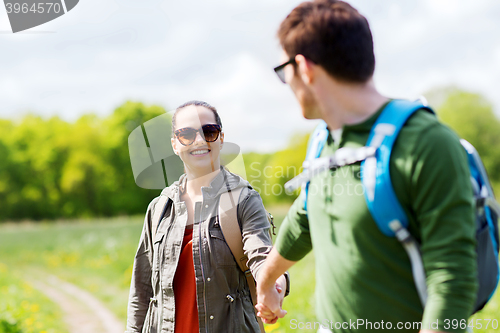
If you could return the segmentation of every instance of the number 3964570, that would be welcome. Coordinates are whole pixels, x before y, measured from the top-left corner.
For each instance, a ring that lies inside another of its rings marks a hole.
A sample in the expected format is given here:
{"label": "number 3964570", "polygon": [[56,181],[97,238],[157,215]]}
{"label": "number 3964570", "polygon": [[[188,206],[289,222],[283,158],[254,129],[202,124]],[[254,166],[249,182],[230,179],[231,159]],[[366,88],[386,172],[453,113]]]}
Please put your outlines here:
{"label": "number 3964570", "polygon": [[60,3],[52,3],[46,2],[48,3],[33,3],[30,7],[30,4],[26,3],[7,3],[5,4],[8,14],[15,13],[40,13],[38,14],[47,13],[57,13],[61,12],[62,8]]}

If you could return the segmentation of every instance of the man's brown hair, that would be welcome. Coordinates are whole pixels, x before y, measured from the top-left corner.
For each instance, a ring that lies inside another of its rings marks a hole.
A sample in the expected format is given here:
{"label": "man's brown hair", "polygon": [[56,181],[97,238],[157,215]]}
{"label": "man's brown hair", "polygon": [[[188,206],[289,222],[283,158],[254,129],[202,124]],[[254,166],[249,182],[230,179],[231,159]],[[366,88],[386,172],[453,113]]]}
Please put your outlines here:
{"label": "man's brown hair", "polygon": [[363,83],[372,77],[375,66],[375,60],[373,50],[373,41],[370,29],[366,18],[346,2],[335,0],[318,0],[310,2],[304,2],[294,8],[281,24],[278,31],[278,37],[282,47],[291,58],[300,53],[306,58],[321,66],[333,77],[344,82],[357,83]]}

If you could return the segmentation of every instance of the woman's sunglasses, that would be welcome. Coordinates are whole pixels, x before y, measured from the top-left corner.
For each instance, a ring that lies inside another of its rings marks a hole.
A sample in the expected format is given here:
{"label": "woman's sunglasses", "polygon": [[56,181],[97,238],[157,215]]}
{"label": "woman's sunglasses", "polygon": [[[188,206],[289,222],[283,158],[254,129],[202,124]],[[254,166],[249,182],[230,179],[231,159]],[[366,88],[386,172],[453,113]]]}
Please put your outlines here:
{"label": "woman's sunglasses", "polygon": [[203,125],[201,129],[196,129],[188,127],[176,130],[174,133],[177,138],[182,145],[186,146],[191,145],[195,141],[197,132],[201,134],[199,135],[207,142],[215,142],[218,138],[221,131],[221,127],[217,124],[206,124],[208,125]]}

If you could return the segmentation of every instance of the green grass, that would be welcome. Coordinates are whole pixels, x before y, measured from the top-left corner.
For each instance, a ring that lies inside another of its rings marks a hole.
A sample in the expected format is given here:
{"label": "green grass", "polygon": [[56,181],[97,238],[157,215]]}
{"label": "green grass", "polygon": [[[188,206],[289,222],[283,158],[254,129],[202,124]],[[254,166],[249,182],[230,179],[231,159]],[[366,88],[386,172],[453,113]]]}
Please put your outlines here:
{"label": "green grass", "polygon": [[[20,274],[45,272],[56,275],[89,291],[104,302],[124,322],[126,318],[126,307],[133,260],[142,228],[143,217],[123,217],[104,220],[90,220],[13,224],[0,225],[0,261],[13,268]],[[309,255],[290,270],[293,286],[292,293],[285,301],[284,306],[290,313],[279,324],[267,327],[268,332],[295,332],[285,328],[289,326],[289,320],[311,321],[315,318],[313,309],[314,299],[314,265],[313,256]],[[278,227],[288,210],[288,206],[270,208]]]}
{"label": "green grass", "polygon": [[126,307],[133,260],[142,228],[142,217],[130,218],[125,217],[105,220],[81,221],[33,224],[24,224],[20,226],[8,225],[2,226],[0,237],[0,260],[19,271],[30,272],[45,271],[77,285],[89,291],[104,301],[109,308],[121,319],[126,319]]}
{"label": "green grass", "polygon": [[[495,333],[499,332],[500,328],[500,293],[497,287],[497,290],[494,296],[482,310],[471,317],[469,321],[469,324],[479,327],[478,323],[483,327],[480,329],[474,327],[474,332],[489,333]],[[472,319],[473,323],[470,323]]]}
{"label": "green grass", "polygon": [[[143,217],[121,217],[121,218],[38,223],[8,224],[0,225],[0,262],[4,263],[2,267],[10,273],[10,285],[24,275],[33,272],[43,272],[56,275],[89,291],[102,300],[124,323],[126,316],[127,298],[133,260],[143,224]],[[266,325],[267,332],[279,333],[298,332],[291,326],[291,321],[302,322],[315,322],[314,306],[315,272],[314,255],[310,254],[290,269],[291,279],[291,294],[285,299],[283,307],[289,314],[275,325]],[[23,293],[28,290],[25,283],[17,282],[13,288],[9,287],[10,313],[29,313],[22,300],[28,300],[29,304],[47,304],[47,309],[53,306],[46,299],[36,298],[40,301],[31,301]],[[498,319],[500,312],[500,293],[497,293],[485,308],[472,319]],[[278,228],[287,211],[288,206],[277,206],[267,208],[274,216]],[[18,333],[18,331],[2,331],[2,321],[14,320],[25,326],[25,319],[14,317],[5,318],[1,316],[4,311],[0,308],[0,333]],[[499,331],[490,324],[488,329],[483,329],[487,321],[482,320],[483,328],[474,332],[492,333]],[[0,270],[0,291],[5,291],[5,275]],[[5,297],[0,295],[0,306],[5,306]],[[314,332],[317,330],[299,330],[303,332]],[[52,327],[53,324],[47,324],[43,327]],[[47,333],[65,331],[53,331],[47,330]],[[43,332],[25,330],[24,332]],[[32,289],[32,295],[38,294]]]}
{"label": "green grass", "polygon": [[37,290],[27,283],[22,281],[15,273],[11,272],[5,264],[0,262],[0,333],[66,333],[67,331],[63,323],[61,311],[59,307],[53,303]]}
{"label": "green grass", "polygon": [[[286,316],[273,325],[266,325],[266,332],[279,333],[297,332],[297,329],[292,329],[293,325],[289,321],[306,322],[312,322],[316,319],[314,309],[315,299],[314,295],[315,285],[315,269],[314,256],[311,252],[302,260],[298,262],[289,270],[291,281],[291,291],[290,295],[286,297],[283,304],[283,308],[288,312]],[[273,214],[276,227],[276,234],[290,206],[282,206],[268,207],[269,212]],[[315,332],[315,330],[299,330],[302,332]]]}
{"label": "green grass", "polygon": [[[280,333],[283,332],[297,332],[297,329],[293,329],[290,321],[295,322],[315,322],[314,306],[315,300],[314,295],[315,283],[314,276],[315,278],[314,256],[310,254],[290,268],[291,284],[291,294],[284,299],[283,307],[288,313],[284,318],[279,320],[275,325],[266,325],[266,332]],[[309,330],[303,329],[299,332],[316,332],[316,330]]]}

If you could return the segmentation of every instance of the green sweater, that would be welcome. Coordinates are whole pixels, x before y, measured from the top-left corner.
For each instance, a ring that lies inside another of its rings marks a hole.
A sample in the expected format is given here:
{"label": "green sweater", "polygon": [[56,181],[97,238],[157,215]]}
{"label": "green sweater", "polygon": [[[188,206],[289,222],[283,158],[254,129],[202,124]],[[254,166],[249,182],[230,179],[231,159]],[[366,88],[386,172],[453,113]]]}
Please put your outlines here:
{"label": "green sweater", "polygon": [[[435,320],[439,320],[439,330],[454,332],[464,331],[452,327],[452,319],[466,320],[471,313],[477,290],[475,250],[475,224],[472,192],[466,154],[455,134],[437,120],[435,116],[421,109],[408,120],[395,143],[390,163],[390,174],[396,194],[410,221],[409,229],[421,245],[422,257],[427,277],[428,301],[424,312],[412,278],[410,262],[406,252],[396,238],[387,237],[380,232],[367,207],[360,178],[360,163],[325,172],[311,179],[308,197],[308,216],[303,209],[303,200],[301,196],[295,201],[281,227],[276,242],[277,251],[287,260],[298,261],[313,249],[316,263],[316,309],[319,321],[335,332],[368,332],[390,327],[394,330],[403,327],[401,331],[418,332],[418,322],[425,328],[437,329]],[[330,134],[321,156],[331,155],[340,147],[358,148],[365,145],[371,128],[382,109],[362,123],[343,127],[340,143],[334,142]]]}

